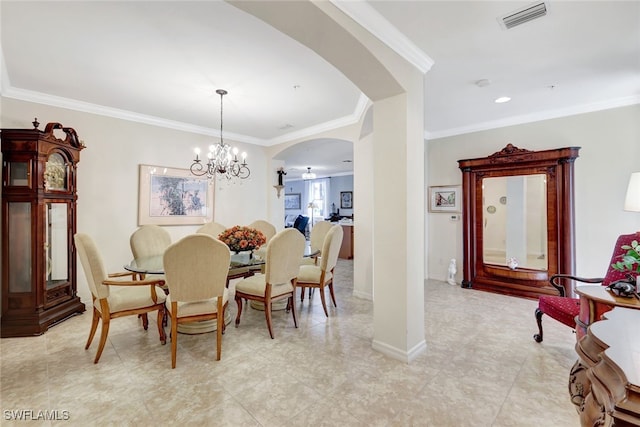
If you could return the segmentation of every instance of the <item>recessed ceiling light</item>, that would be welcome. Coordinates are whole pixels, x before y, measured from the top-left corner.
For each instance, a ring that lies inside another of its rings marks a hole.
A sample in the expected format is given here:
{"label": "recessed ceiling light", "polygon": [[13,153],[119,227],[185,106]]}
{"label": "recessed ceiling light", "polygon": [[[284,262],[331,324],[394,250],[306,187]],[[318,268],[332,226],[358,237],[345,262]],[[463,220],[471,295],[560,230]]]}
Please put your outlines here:
{"label": "recessed ceiling light", "polygon": [[505,103],[510,101],[511,99],[510,97],[502,96],[504,97],[500,97],[494,100],[495,103]]}
{"label": "recessed ceiling light", "polygon": [[492,82],[488,79],[480,79],[482,80],[477,80],[475,83],[476,86],[481,87],[485,87],[490,85],[491,83]]}

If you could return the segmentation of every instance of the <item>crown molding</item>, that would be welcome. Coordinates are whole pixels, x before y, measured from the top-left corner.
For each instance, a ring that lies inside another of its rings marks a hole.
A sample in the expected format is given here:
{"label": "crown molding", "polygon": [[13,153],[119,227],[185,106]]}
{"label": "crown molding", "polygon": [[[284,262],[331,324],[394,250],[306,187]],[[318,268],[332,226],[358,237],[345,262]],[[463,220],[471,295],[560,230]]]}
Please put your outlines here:
{"label": "crown molding", "polygon": [[[220,130],[157,117],[76,100],[47,94],[39,92],[15,88],[5,84],[4,75],[3,77],[2,96],[19,100],[29,102],[120,119],[135,122],[197,134],[216,137],[220,138]],[[271,146],[301,138],[314,136],[320,133],[351,125],[357,122],[365,111],[370,100],[362,92],[352,115],[347,116],[270,139],[263,139],[225,131],[225,138],[229,140],[261,146]]]}
{"label": "crown molding", "polygon": [[365,112],[370,102],[369,98],[365,94],[361,93],[353,113],[350,115],[303,129],[296,131],[290,132],[281,136],[265,141],[265,146],[271,146],[283,143],[289,142],[307,137],[317,137],[318,134],[330,131],[355,124],[357,123]]}
{"label": "crown molding", "polygon": [[427,73],[434,64],[433,60],[379,13],[365,1],[352,1],[330,0],[332,4],[368,31],[393,50],[423,73]]}
{"label": "crown molding", "polygon": [[581,114],[640,104],[640,95],[634,95],[600,102],[578,105],[566,108],[545,111],[531,114],[515,116],[500,120],[485,122],[463,127],[447,129],[433,132],[425,131],[424,136],[424,140],[431,140],[482,131],[547,120],[571,116]]}

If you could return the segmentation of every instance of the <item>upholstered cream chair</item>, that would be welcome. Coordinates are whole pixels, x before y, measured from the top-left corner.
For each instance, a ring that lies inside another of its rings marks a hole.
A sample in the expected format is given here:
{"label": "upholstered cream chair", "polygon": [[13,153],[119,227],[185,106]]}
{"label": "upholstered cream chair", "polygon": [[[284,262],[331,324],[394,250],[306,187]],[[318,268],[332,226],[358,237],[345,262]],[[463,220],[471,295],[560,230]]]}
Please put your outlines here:
{"label": "upholstered cream chair", "polygon": [[[167,247],[171,244],[171,235],[163,228],[156,225],[143,225],[136,230],[130,237],[130,247],[134,258],[138,259],[140,258],[156,256],[162,256]],[[158,280],[164,280],[164,275],[149,275],[149,277]],[[165,286],[162,288],[166,290]]]}
{"label": "upholstered cream chair", "polygon": [[276,235],[276,230],[275,226],[268,222],[263,220],[257,220],[248,225],[248,227],[254,228],[263,233],[265,237],[266,241],[261,247],[254,251],[254,254],[260,258],[264,259],[266,256],[266,247],[271,238]]}
{"label": "upholstered cream chair", "polygon": [[227,229],[227,227],[223,225],[216,222],[209,222],[200,227],[196,232],[196,233],[209,235],[217,239],[219,235]]}
{"label": "upholstered cream chair", "polygon": [[103,261],[93,240],[86,234],[79,233],[74,236],[78,255],[91,291],[93,303],[93,317],[89,337],[84,349],[88,349],[93,339],[99,322],[102,321],[101,336],[94,363],[98,363],[104,348],[108,334],[111,319],[131,315],[147,314],[152,311],[158,311],[157,321],[161,344],[166,344],[166,338],[162,323],[164,312],[165,293],[156,285],[163,282],[155,279],[135,280],[125,280],[127,276],[134,277],[133,273],[125,273],[107,274]]}
{"label": "upholstered cream chair", "polygon": [[272,323],[272,302],[288,299],[287,308],[291,310],[295,326],[297,329],[297,322],[294,299],[297,277],[299,269],[299,261],[304,253],[305,239],[297,230],[289,228],[281,231],[272,238],[267,246],[265,272],[243,279],[235,285],[235,298],[238,308],[235,324],[238,328],[242,311],[242,299],[257,301],[263,303],[266,320],[270,336],[274,338]]}
{"label": "upholstered cream chair", "polygon": [[336,265],[343,237],[343,231],[341,225],[333,225],[326,235],[323,243],[322,252],[322,256],[318,265],[301,265],[298,276],[297,286],[301,288],[301,302],[304,298],[304,288],[319,288],[322,303],[325,314],[328,317],[324,290],[325,286],[329,288],[332,301],[335,307],[337,307],[333,286],[334,282],[334,269]]}
{"label": "upholstered cream chair", "polygon": [[178,333],[177,328],[178,324],[208,320],[217,320],[217,347],[216,360],[220,360],[221,352],[222,334],[224,330],[224,315],[228,302],[228,290],[225,285],[230,263],[230,251],[224,243],[208,235],[200,233],[186,236],[169,247],[165,252],[163,259],[164,269],[169,291],[166,302],[171,321],[171,334],[172,368],[176,367]]}
{"label": "upholstered cream chair", "polygon": [[163,228],[156,225],[143,225],[136,230],[130,237],[130,246],[134,258],[162,255],[164,251],[171,243],[171,235]]}
{"label": "upholstered cream chair", "polygon": [[301,261],[301,265],[318,265],[319,259],[322,254],[322,248],[324,243],[325,237],[330,229],[334,224],[328,221],[320,221],[314,225],[311,231],[310,236],[310,244],[311,252],[320,251],[320,253],[318,256],[308,257],[303,257]]}

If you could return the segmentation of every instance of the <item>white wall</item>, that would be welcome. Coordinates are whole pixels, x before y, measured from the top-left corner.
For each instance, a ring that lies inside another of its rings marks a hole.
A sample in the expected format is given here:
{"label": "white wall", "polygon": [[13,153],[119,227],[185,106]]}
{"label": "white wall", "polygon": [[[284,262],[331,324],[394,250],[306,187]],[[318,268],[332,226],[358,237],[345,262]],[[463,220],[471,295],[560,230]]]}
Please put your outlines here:
{"label": "white wall", "polygon": [[[4,128],[31,128],[35,116],[41,124],[39,129],[43,130],[47,122],[58,122],[74,129],[87,148],[81,151],[78,167],[78,203],[77,230],[92,236],[100,249],[108,272],[119,271],[131,260],[129,237],[137,227],[138,209],[138,164],[147,164],[187,169],[193,160],[193,148],[197,145],[203,148],[211,144],[213,137],[184,132],[44,105],[2,98],[1,102],[2,112],[0,125]],[[247,224],[254,220],[268,217],[268,197],[275,197],[275,190],[271,187],[271,193],[265,191],[265,182],[271,183],[272,177],[267,175],[267,160],[262,147],[226,141],[248,153],[247,160],[251,169],[251,179],[234,184],[218,186],[215,195],[214,220],[226,225]],[[166,226],[174,241],[196,230],[199,226]],[[86,282],[83,271],[78,263],[78,288],[83,301],[87,304]]]}
{"label": "white wall", "polygon": [[[502,149],[509,142],[520,148],[535,150],[551,149],[572,146],[582,147],[575,166],[576,274],[585,277],[601,277],[606,271],[617,235],[640,230],[640,214],[623,210],[624,197],[630,174],[635,171],[640,171],[640,105],[625,107],[485,131],[427,141],[428,185],[460,185],[462,180],[457,160],[484,157]],[[450,215],[437,213],[427,213],[427,226],[429,230],[428,253],[428,270],[430,278],[446,280],[449,258],[457,258],[459,267],[456,277],[458,284],[462,279],[462,221],[450,221]]]}

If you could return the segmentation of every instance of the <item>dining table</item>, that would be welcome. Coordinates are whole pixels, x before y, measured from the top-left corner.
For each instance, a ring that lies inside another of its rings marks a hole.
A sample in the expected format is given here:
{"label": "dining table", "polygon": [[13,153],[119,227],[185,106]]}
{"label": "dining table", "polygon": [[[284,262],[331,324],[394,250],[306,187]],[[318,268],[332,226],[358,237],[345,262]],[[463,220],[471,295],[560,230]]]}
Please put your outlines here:
{"label": "dining table", "polygon": [[[266,263],[266,259],[252,251],[245,251],[237,253],[232,251],[227,279],[227,288],[231,280],[244,278],[252,276],[258,272],[263,272]],[[136,273],[143,278],[149,275],[160,275],[164,274],[163,255],[154,255],[145,257],[135,258],[128,264],[124,265],[124,269],[131,272]],[[178,332],[186,334],[197,334],[216,331],[218,323],[214,320],[197,322],[178,325]],[[319,255],[320,251],[316,249],[312,249],[309,241],[306,241],[303,257],[315,257]],[[231,315],[227,310],[224,319],[225,326],[231,322]],[[286,300],[285,304],[280,307],[272,306],[272,310],[284,309],[286,306]],[[252,308],[260,310],[265,308],[255,304],[251,304]]]}

